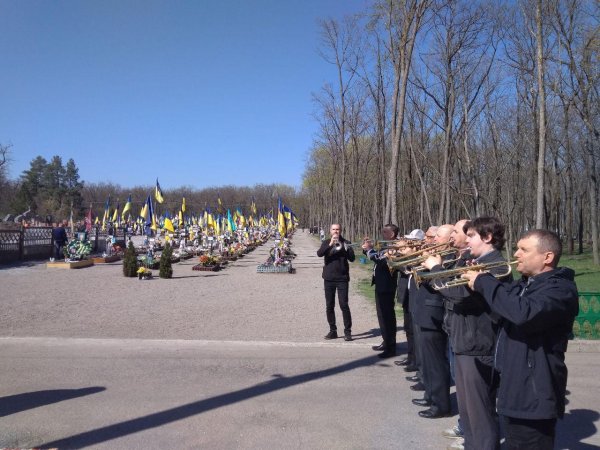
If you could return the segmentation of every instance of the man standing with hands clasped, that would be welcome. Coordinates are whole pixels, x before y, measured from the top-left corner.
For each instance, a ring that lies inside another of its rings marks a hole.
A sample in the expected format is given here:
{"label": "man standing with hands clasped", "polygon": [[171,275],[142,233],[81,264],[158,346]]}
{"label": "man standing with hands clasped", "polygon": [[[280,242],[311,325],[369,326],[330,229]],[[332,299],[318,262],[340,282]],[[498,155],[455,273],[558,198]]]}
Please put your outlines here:
{"label": "man standing with hands clasped", "polygon": [[324,263],[322,275],[324,282],[326,305],[326,314],[330,330],[325,339],[334,339],[338,337],[334,307],[335,307],[335,294],[337,289],[339,305],[342,312],[344,324],[344,339],[347,341],[352,341],[351,331],[352,323],[351,315],[348,303],[349,275],[349,266],[348,261],[355,261],[355,255],[352,247],[349,242],[341,236],[341,226],[338,224],[332,224],[330,228],[331,237],[330,240],[323,240],[317,254],[320,257],[324,257]]}
{"label": "man standing with hands clasped", "polygon": [[548,230],[536,229],[525,233],[519,241],[514,255],[517,260],[517,269],[522,275],[521,280],[505,285],[490,274],[472,271],[462,275],[468,282],[470,288],[482,295],[492,311],[505,319],[498,337],[495,364],[501,375],[496,408],[504,426],[507,449],[552,449],[554,444],[556,420],[564,416],[567,368],[564,362],[564,355],[575,318],[578,313],[578,294],[572,269],[557,267],[562,251],[561,239],[554,233]]}

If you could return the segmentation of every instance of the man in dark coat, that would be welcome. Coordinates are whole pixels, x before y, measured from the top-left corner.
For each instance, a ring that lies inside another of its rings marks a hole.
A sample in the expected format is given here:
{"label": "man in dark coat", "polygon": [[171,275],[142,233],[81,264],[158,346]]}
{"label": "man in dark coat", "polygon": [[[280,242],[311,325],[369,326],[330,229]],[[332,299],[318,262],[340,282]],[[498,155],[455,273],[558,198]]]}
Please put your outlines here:
{"label": "man in dark coat", "polygon": [[[372,348],[377,351],[383,351],[378,356],[381,358],[388,358],[396,356],[396,338],[397,326],[395,312],[394,308],[395,304],[395,296],[397,288],[397,272],[391,273],[387,263],[387,259],[385,251],[377,252],[373,247],[373,242],[368,240],[362,246],[364,254],[374,263],[372,280],[371,284],[375,286],[375,300],[378,320],[383,340],[381,344]],[[388,224],[383,227],[382,234],[384,240],[393,240],[397,239],[399,228],[393,224]]]}
{"label": "man in dark coat", "polygon": [[[446,328],[454,355],[456,391],[460,420],[460,424],[464,434],[464,448],[468,450],[496,450],[500,448],[500,441],[496,411],[496,395],[498,376],[494,368],[495,344],[499,327],[499,317],[493,314],[481,294],[474,292],[464,285],[444,289],[440,291],[446,299]],[[479,217],[471,221],[460,221],[454,226],[454,245],[464,253],[456,263],[456,267],[462,267],[468,262],[475,264],[499,264],[489,271],[505,281],[512,281],[511,270],[500,252],[505,242],[504,227],[496,217]],[[431,257],[422,264],[433,272],[441,270],[441,258]],[[440,281],[452,281],[452,279],[441,279]]]}
{"label": "man in dark coat", "polygon": [[335,294],[337,289],[339,305],[342,312],[344,324],[344,339],[347,341],[352,341],[351,331],[352,321],[348,301],[349,282],[350,278],[348,261],[353,262],[355,258],[354,250],[348,241],[341,236],[341,226],[338,224],[332,224],[330,230],[331,236],[329,240],[323,240],[317,254],[320,257],[324,257],[324,263],[322,275],[324,282],[326,305],[326,315],[330,330],[324,339],[334,339],[338,337],[334,307],[335,307]]}
{"label": "man in dark coat", "polygon": [[554,444],[556,420],[564,415],[567,372],[564,357],[574,320],[578,313],[578,294],[574,279],[574,272],[570,269],[557,267],[562,251],[560,239],[554,232],[538,229],[527,232],[519,241],[516,250],[517,269],[522,275],[521,280],[505,285],[490,274],[470,271],[463,275],[469,282],[470,288],[481,294],[493,312],[505,319],[497,340],[496,367],[501,373],[497,402],[497,410],[503,422],[507,449],[552,449]]}
{"label": "man in dark coat", "polygon": [[55,249],[54,255],[55,259],[63,259],[63,248],[67,242],[67,235],[63,223],[59,223],[56,227],[53,228],[52,233],[52,237],[54,245],[54,251]]}

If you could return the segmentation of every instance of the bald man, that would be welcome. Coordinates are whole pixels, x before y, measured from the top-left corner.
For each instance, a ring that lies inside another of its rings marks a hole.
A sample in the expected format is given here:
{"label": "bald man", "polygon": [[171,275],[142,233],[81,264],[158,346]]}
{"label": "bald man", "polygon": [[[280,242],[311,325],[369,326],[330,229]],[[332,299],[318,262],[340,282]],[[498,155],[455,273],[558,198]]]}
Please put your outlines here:
{"label": "bald man", "polygon": [[[416,304],[417,310],[414,318],[415,325],[419,327],[419,339],[422,369],[422,379],[425,389],[425,395],[423,399],[416,399],[413,403],[423,406],[429,406],[429,409],[418,412],[420,417],[432,419],[449,416],[450,412],[450,371],[448,357],[448,337],[443,328],[444,308],[444,297],[427,283],[423,283],[417,292]],[[434,244],[444,244],[451,245],[451,238],[454,228],[453,224],[446,224],[439,227],[434,240]],[[450,254],[447,259],[453,258]]]}

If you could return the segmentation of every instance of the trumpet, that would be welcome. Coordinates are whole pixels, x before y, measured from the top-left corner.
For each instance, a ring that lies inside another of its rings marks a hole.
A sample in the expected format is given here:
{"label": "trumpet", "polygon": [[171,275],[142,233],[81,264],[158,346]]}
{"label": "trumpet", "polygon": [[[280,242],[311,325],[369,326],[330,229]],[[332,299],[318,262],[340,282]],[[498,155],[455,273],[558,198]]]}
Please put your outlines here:
{"label": "trumpet", "polygon": [[[441,248],[452,244],[452,240],[447,242],[438,244],[426,247],[411,253],[397,257],[392,257],[388,258],[388,265],[390,265],[390,262],[394,263],[394,266],[397,267],[409,265],[419,264],[427,259],[427,257],[433,254],[438,254],[442,252]],[[452,253],[456,251],[456,249],[452,248],[452,252],[447,252],[446,254]],[[424,254],[427,252],[427,255]]]}
{"label": "trumpet", "polygon": [[343,243],[339,241],[339,238],[335,237],[335,242],[332,249],[331,250],[332,252],[336,252],[342,250],[342,248],[351,248],[349,247],[356,248],[362,246],[362,243],[353,243],[345,242]]}
{"label": "trumpet", "polygon": [[[419,272],[428,269],[422,264],[427,260],[429,256],[438,256],[442,257],[455,254],[459,251],[455,248],[450,248],[428,254],[427,254],[414,258],[406,263],[402,263],[406,266],[413,266],[410,268],[406,268],[403,272],[407,275],[411,275],[415,271]],[[445,268],[450,266],[461,258],[458,256],[452,259],[442,260],[441,266]]]}
{"label": "trumpet", "polygon": [[379,240],[374,243],[374,247],[377,251],[386,250],[397,250],[409,248],[414,249],[419,248],[426,244],[424,240],[411,240],[401,239],[399,240]]}
{"label": "trumpet", "polygon": [[[493,269],[498,268],[506,268],[503,272],[491,274],[496,278],[503,278],[511,273],[513,264],[514,266],[519,261],[500,261],[476,264],[468,266],[436,272],[423,273],[417,270],[412,271],[413,278],[417,286],[426,281],[432,281],[431,286],[434,290],[440,290],[458,286],[463,286],[468,284],[468,280],[461,278],[461,274],[471,271],[489,272]],[[447,282],[443,280],[450,278]]]}

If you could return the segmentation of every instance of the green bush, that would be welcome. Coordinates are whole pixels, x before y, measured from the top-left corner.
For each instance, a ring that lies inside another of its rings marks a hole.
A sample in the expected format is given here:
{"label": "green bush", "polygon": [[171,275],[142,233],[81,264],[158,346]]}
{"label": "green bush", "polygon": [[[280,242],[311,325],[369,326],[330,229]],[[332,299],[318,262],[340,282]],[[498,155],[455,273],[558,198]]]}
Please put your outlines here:
{"label": "green bush", "polygon": [[159,271],[159,278],[172,278],[173,271],[172,266],[171,260],[172,254],[172,249],[169,243],[166,243],[162,252],[160,260]]}
{"label": "green bush", "polygon": [[124,276],[129,277],[137,277],[138,263],[136,252],[132,241],[130,241],[124,255],[123,264],[123,272]]}

